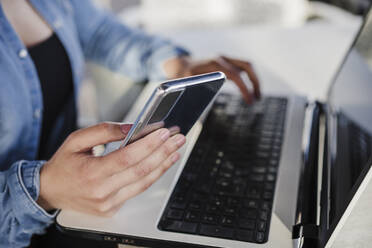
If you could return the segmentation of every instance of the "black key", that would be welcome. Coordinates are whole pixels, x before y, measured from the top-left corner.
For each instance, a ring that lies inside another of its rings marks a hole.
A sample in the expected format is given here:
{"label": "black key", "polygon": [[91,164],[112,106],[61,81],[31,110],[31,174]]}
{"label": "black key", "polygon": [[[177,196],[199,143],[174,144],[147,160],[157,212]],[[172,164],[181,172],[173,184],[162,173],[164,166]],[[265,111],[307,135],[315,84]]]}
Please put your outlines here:
{"label": "black key", "polygon": [[260,232],[257,232],[256,237],[256,241],[259,243],[263,243],[265,238],[265,237],[264,233]]}
{"label": "black key", "polygon": [[246,192],[247,197],[256,199],[260,198],[260,194],[259,190],[255,187],[250,187],[252,188],[248,188],[247,193]]}
{"label": "black key", "polygon": [[274,189],[274,183],[265,183],[265,189],[268,190],[273,191]]}
{"label": "black key", "polygon": [[266,222],[263,221],[259,221],[257,227],[259,231],[264,232],[266,228]]}
{"label": "black key", "polygon": [[229,197],[228,199],[227,197],[227,202],[228,206],[235,207],[239,205],[240,201],[239,202],[238,198]]}
{"label": "black key", "polygon": [[205,214],[202,216],[202,220],[204,223],[213,224],[217,224],[218,222],[218,216],[213,214]]}
{"label": "black key", "polygon": [[235,218],[230,216],[223,216],[221,219],[221,224],[225,226],[234,226],[235,222]]}
{"label": "black key", "polygon": [[203,235],[216,237],[225,238],[229,238],[229,239],[233,238],[234,233],[234,229],[226,227],[220,227],[211,225],[207,225],[201,224],[200,227],[200,234]]}
{"label": "black key", "polygon": [[257,152],[256,155],[257,158],[265,159],[269,158],[270,154],[266,152]]}
{"label": "black key", "polygon": [[211,203],[219,207],[223,205],[225,202],[224,198],[225,199],[226,198],[219,196],[215,196],[211,198]]}
{"label": "black key", "polygon": [[167,218],[178,220],[182,219],[183,215],[183,211],[178,210],[174,210],[170,209],[169,211],[168,209]]}
{"label": "black key", "polygon": [[171,208],[180,209],[185,209],[186,207],[186,202],[184,201],[179,200],[176,200],[172,201],[170,206]]}
{"label": "black key", "polygon": [[257,211],[253,209],[243,209],[241,213],[242,216],[247,218],[254,219],[257,217]]}
{"label": "black key", "polygon": [[271,159],[269,163],[271,166],[277,166],[278,164],[278,160],[276,159]]}
{"label": "black key", "polygon": [[252,231],[244,230],[238,230],[236,234],[236,238],[241,241],[252,242],[253,240],[253,233]]}
{"label": "black key", "polygon": [[261,211],[259,216],[260,218],[261,219],[265,221],[267,220],[268,216],[268,212],[264,211]]}
{"label": "black key", "polygon": [[187,211],[185,215],[185,218],[186,220],[195,222],[199,221],[200,217],[200,212],[194,211]]}
{"label": "black key", "polygon": [[271,182],[275,181],[275,175],[271,174],[269,174],[266,176],[266,180],[269,182]]}
{"label": "black key", "polygon": [[210,204],[206,206],[206,211],[209,213],[216,213],[220,212],[220,207],[213,204]]}
{"label": "black key", "polygon": [[228,215],[235,215],[236,211],[237,210],[233,207],[225,207],[223,210],[224,213]]}
{"label": "black key", "polygon": [[252,172],[257,173],[265,173],[266,171],[266,167],[259,166],[256,166],[252,167]]}
{"label": "black key", "polygon": [[239,227],[246,229],[254,229],[255,225],[255,221],[250,219],[240,219],[239,222]]}
{"label": "black key", "polygon": [[271,204],[268,202],[263,202],[262,205],[262,209],[265,210],[270,210],[271,208]]}
{"label": "black key", "polygon": [[273,197],[273,193],[271,192],[265,191],[263,194],[263,199],[268,200],[272,199]]}
{"label": "black key", "polygon": [[277,167],[270,166],[269,168],[268,166],[268,172],[271,173],[276,173],[277,171]]}
{"label": "black key", "polygon": [[170,220],[166,220],[161,223],[161,227],[165,230],[172,231],[176,231],[188,233],[196,233],[198,224],[196,223],[185,222],[179,221]]}
{"label": "black key", "polygon": [[198,210],[201,209],[202,205],[200,201],[194,201],[189,204],[189,208],[192,209]]}
{"label": "black key", "polygon": [[250,208],[257,208],[258,206],[258,205],[257,201],[253,200],[245,200],[243,205],[245,206],[243,207]]}

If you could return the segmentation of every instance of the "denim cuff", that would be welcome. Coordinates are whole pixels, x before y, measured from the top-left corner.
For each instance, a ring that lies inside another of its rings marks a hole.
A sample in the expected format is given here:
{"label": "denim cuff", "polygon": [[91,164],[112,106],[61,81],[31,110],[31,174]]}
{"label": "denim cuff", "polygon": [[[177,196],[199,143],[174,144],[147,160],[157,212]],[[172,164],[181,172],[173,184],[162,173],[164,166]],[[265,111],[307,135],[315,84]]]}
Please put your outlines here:
{"label": "denim cuff", "polygon": [[169,44],[167,45],[159,48],[151,55],[151,59],[149,64],[148,67],[149,68],[148,73],[148,77],[149,81],[160,81],[169,79],[166,75],[164,68],[164,62],[170,59],[182,56],[189,56],[190,52],[185,49],[181,47],[172,45],[173,44]]}
{"label": "denim cuff", "polygon": [[40,184],[40,170],[46,161],[19,161],[8,170],[8,185],[12,200],[12,206],[14,214],[20,223],[22,223],[23,228],[27,230],[32,230],[36,233],[42,233],[47,226],[54,222],[54,219],[57,214],[57,211],[51,214],[47,212],[35,202],[39,198]]}

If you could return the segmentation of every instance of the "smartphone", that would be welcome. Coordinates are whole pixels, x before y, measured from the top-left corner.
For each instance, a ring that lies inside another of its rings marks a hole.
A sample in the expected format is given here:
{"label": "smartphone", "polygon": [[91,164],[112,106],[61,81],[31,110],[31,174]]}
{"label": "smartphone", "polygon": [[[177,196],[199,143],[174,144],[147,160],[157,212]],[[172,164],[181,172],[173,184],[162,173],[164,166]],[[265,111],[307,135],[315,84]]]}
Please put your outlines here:
{"label": "smartphone", "polygon": [[171,131],[171,135],[179,133],[186,135],[195,123],[203,113],[214,100],[226,79],[222,71],[188,77],[164,82],[156,88],[146,103],[123,142],[122,141],[121,148],[160,128],[167,128]]}

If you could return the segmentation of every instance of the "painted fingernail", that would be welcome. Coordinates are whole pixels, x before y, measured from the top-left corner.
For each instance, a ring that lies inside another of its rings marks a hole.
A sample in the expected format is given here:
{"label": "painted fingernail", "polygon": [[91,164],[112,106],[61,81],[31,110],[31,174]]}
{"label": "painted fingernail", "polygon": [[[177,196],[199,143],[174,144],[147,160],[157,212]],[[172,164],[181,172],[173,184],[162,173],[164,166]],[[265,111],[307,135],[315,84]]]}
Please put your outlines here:
{"label": "painted fingernail", "polygon": [[132,124],[121,124],[120,127],[122,133],[124,134],[128,134],[128,133],[130,130],[132,126]]}
{"label": "painted fingernail", "polygon": [[159,134],[162,141],[166,141],[170,136],[170,133],[168,129],[162,129]]}
{"label": "painted fingernail", "polygon": [[176,143],[176,144],[180,146],[181,145],[185,143],[185,139],[186,140],[184,135],[178,134],[180,135],[176,135],[174,139],[174,140]]}
{"label": "painted fingernail", "polygon": [[175,163],[177,160],[178,162],[178,160],[180,157],[181,156],[177,153],[176,153],[172,155],[171,159],[172,163]]}

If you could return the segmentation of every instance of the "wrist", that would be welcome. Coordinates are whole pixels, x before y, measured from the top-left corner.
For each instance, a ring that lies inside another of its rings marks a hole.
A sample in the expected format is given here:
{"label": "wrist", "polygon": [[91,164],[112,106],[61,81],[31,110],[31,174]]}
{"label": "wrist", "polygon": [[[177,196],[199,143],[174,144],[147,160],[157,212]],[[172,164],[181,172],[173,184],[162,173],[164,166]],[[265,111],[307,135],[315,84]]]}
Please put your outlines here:
{"label": "wrist", "polygon": [[177,57],[169,59],[164,63],[164,70],[167,77],[171,79],[173,78],[177,78],[189,76],[191,75],[190,67],[191,63],[191,58],[188,56],[179,56],[181,57]]}
{"label": "wrist", "polygon": [[50,203],[50,199],[48,189],[50,190],[50,188],[52,185],[48,183],[48,172],[47,174],[48,168],[48,162],[46,162],[40,171],[40,189],[39,196],[36,202],[37,202],[37,204],[45,210],[47,211],[51,211],[57,208]]}

